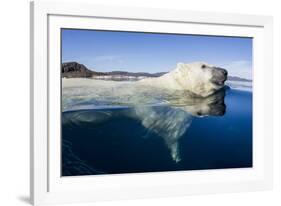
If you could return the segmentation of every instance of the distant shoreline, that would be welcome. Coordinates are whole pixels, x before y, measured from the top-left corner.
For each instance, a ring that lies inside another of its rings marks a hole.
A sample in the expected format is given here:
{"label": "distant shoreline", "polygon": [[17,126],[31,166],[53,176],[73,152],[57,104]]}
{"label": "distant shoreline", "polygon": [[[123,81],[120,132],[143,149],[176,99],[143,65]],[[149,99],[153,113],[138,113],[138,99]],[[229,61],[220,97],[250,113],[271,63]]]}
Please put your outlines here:
{"label": "distant shoreline", "polygon": [[[159,77],[169,72],[165,72],[152,73],[142,72],[134,72],[120,71],[102,72],[92,71],[82,64],[75,62],[64,62],[66,63],[62,63],[61,67],[62,77],[65,78],[86,78],[103,80],[116,81],[137,81],[145,78],[158,77]],[[228,81],[253,82],[252,81],[252,80],[235,76],[228,76]]]}

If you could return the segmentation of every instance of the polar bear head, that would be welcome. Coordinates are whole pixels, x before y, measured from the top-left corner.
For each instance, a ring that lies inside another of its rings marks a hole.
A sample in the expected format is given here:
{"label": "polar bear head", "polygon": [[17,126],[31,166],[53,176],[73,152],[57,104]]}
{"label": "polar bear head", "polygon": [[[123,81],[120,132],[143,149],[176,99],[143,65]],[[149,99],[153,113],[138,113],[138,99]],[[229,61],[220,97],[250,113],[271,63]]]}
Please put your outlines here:
{"label": "polar bear head", "polygon": [[223,87],[225,82],[227,78],[227,70],[205,63],[199,62],[187,64],[182,63],[178,63],[177,68],[173,72],[173,77],[176,82],[183,90],[187,90],[199,96],[206,97],[214,93]]}

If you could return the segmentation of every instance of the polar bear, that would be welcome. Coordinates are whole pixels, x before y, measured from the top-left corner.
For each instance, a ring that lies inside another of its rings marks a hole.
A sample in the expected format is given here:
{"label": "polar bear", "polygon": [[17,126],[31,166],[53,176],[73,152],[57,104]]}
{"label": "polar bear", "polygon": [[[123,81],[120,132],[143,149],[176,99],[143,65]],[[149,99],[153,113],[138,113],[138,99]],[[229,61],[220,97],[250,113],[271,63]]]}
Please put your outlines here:
{"label": "polar bear", "polygon": [[201,62],[196,62],[194,63],[185,64],[183,63],[178,63],[176,68],[168,73],[160,77],[154,78],[148,78],[138,81],[138,84],[153,87],[169,89],[178,90],[185,90],[191,92],[197,96],[206,97],[214,93],[223,87],[225,82],[227,78],[227,70],[205,63]]}
{"label": "polar bear", "polygon": [[180,140],[184,135],[191,125],[194,117],[213,116],[223,116],[226,111],[226,107],[224,100],[226,92],[226,88],[224,88],[214,94],[205,98],[197,97],[185,97],[181,99],[173,98],[168,102],[172,105],[144,106],[135,106],[127,109],[103,110],[82,109],[75,111],[70,111],[63,113],[62,120],[62,124],[80,125],[85,123],[94,125],[107,123],[113,119],[123,117],[129,118],[135,120],[150,132],[156,134],[163,139],[166,146],[169,150],[172,160],[179,162],[181,161],[180,144]]}

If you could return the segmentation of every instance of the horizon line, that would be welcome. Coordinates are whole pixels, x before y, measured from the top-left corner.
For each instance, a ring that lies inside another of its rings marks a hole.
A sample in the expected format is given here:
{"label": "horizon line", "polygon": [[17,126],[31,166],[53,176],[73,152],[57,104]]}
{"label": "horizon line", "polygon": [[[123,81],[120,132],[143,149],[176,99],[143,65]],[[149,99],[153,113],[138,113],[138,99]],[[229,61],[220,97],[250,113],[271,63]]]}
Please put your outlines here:
{"label": "horizon line", "polygon": [[[88,68],[85,64],[81,63],[80,63],[77,61],[69,61],[65,62],[61,62],[61,64],[68,63],[75,63],[83,65],[88,69],[94,72],[106,73],[117,72],[121,72],[134,73],[134,74],[139,73],[154,74],[163,73],[167,73],[170,71],[166,71],[156,72],[155,73],[140,71],[136,72],[132,72],[127,70],[118,70],[104,71],[104,72],[102,71],[94,70],[90,68]],[[253,81],[253,80],[249,78],[241,77],[234,75],[229,75],[229,77],[236,77],[241,79]]]}

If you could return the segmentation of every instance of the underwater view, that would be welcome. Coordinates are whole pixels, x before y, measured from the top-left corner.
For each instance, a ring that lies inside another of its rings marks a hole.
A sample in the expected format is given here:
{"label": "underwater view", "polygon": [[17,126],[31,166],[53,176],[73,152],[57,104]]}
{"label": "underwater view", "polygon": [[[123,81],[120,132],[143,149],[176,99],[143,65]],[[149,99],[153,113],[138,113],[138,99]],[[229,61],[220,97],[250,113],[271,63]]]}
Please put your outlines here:
{"label": "underwater view", "polygon": [[[227,87],[206,98],[191,97],[187,92],[168,92],[154,90],[149,93],[147,89],[133,88],[129,86],[130,82],[126,83],[126,89],[118,88],[122,95],[116,91],[110,89],[110,82],[98,82],[99,89],[94,97],[88,94],[90,89],[85,87],[79,88],[84,91],[77,96],[73,92],[78,90],[70,86],[64,88],[62,122],[63,147],[62,154],[63,165],[62,176],[146,172],[210,169],[237,168],[252,167],[252,92],[234,89]],[[133,106],[134,101],[139,104]],[[105,84],[102,90],[101,83]]]}

